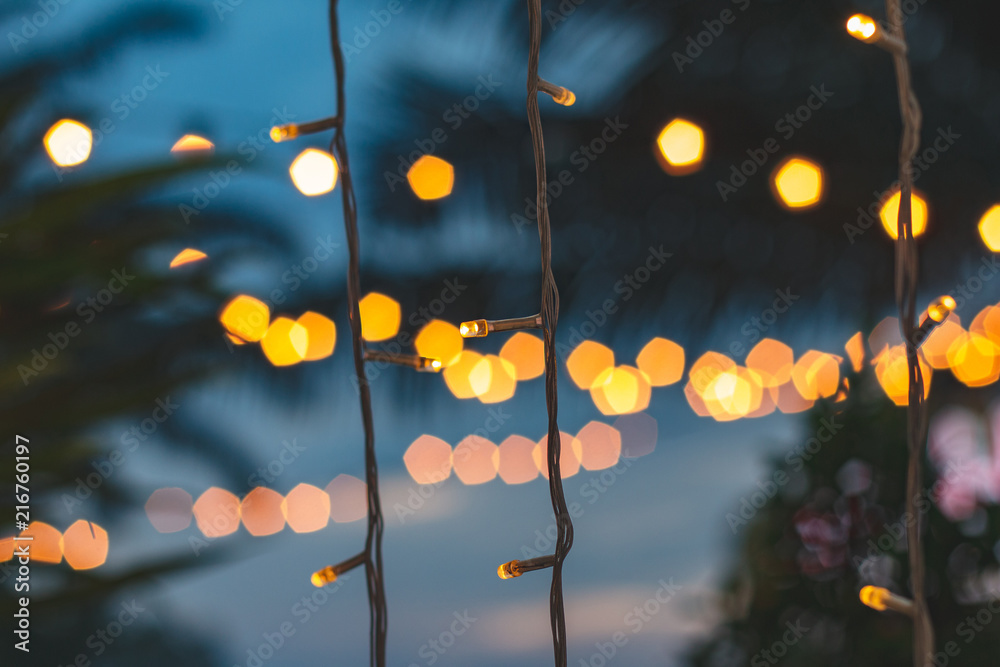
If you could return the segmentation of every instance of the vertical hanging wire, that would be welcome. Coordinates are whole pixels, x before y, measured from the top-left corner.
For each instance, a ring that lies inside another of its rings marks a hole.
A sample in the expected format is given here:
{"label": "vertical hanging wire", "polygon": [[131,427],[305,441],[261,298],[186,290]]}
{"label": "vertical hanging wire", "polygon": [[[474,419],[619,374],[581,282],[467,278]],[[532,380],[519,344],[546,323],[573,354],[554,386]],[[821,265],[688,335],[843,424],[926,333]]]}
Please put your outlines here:
{"label": "vertical hanging wire", "polygon": [[[897,228],[895,275],[896,298],[902,336],[905,342],[908,366],[909,394],[907,413],[908,464],[906,510],[915,520],[914,527],[906,533],[914,608],[913,665],[923,667],[929,665],[934,652],[934,633],[925,597],[925,564],[922,539],[923,529],[916,503],[923,479],[923,461],[927,430],[927,411],[924,399],[924,381],[918,358],[917,324],[915,307],[919,265],[918,250],[912,228],[912,178],[911,163],[919,148],[922,113],[911,83],[909,64],[905,48],[893,54],[903,128],[899,157],[900,200]],[[886,0],[886,8],[893,37],[906,44],[900,0]]]}
{"label": "vertical hanging wire", "polygon": [[352,348],[363,422],[368,515],[368,526],[364,553],[370,615],[370,664],[374,667],[385,667],[387,624],[387,612],[383,578],[382,541],[384,525],[379,492],[371,398],[366,375],[359,304],[360,298],[360,253],[356,203],[345,135],[345,67],[339,35],[337,8],[338,0],[329,0],[329,15],[331,44],[336,81],[338,123],[330,147],[339,165],[342,187],[343,215],[349,254],[349,264],[347,282],[348,312],[352,338]]}
{"label": "vertical hanging wire", "polygon": [[545,385],[548,420],[547,461],[550,494],[557,527],[557,535],[550,593],[550,618],[556,667],[565,667],[567,663],[567,644],[562,581],[563,563],[573,544],[573,526],[564,495],[560,468],[561,442],[557,419],[558,406],[555,337],[559,312],[559,296],[551,265],[551,231],[547,205],[545,149],[538,99],[540,78],[538,74],[541,42],[541,0],[527,0],[528,5],[530,38],[527,83],[527,113],[531,132],[536,170],[536,201],[542,270],[541,313],[545,355]]}

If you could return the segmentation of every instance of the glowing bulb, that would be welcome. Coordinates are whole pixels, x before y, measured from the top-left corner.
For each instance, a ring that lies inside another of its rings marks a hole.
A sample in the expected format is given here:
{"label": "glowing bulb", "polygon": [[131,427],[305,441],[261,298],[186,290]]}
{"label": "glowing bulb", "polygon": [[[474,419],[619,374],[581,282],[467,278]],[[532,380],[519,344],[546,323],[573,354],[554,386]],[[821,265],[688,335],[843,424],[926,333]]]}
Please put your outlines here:
{"label": "glowing bulb", "polygon": [[[884,228],[892,239],[898,239],[898,221],[901,192],[897,190],[883,205],[880,211],[880,217]],[[914,237],[918,237],[925,231],[928,217],[928,209],[925,200],[914,191],[911,197],[912,232]]]}
{"label": "glowing bulb", "polygon": [[860,590],[859,597],[862,603],[871,608],[878,611],[885,611],[887,607],[885,600],[890,595],[889,591],[883,588],[872,586],[866,586]]}
{"label": "glowing bulb", "polygon": [[871,17],[861,14],[857,14],[850,17],[847,22],[847,31],[854,37],[867,43],[877,42],[879,29],[877,24]]}
{"label": "glowing bulb", "polygon": [[278,143],[285,141],[294,139],[299,136],[299,129],[297,125],[293,123],[285,125],[272,127],[270,131],[270,136],[273,142]]}
{"label": "glowing bulb", "polygon": [[93,143],[92,131],[86,126],[74,120],[64,119],[54,124],[46,133],[43,140],[48,155],[56,165],[63,167],[75,166],[84,162],[89,158]]}
{"label": "glowing bulb", "polygon": [[773,191],[780,204],[791,210],[797,210],[809,208],[819,203],[823,196],[823,171],[819,165],[809,160],[797,157],[786,160],[774,171],[771,182]]}
{"label": "glowing bulb", "polygon": [[575,94],[571,91],[563,87],[558,94],[553,96],[553,100],[558,104],[569,107],[575,104],[576,98]]}
{"label": "glowing bulb", "polygon": [[311,583],[316,587],[322,587],[328,584],[333,583],[337,580],[337,574],[334,566],[329,566],[316,572],[311,575]]}
{"label": "glowing bulb", "polygon": [[978,226],[980,234],[984,242],[991,251],[996,252],[1000,252],[1000,205],[994,205],[981,218]]}
{"label": "glowing bulb", "polygon": [[201,260],[207,258],[207,254],[201,251],[190,248],[186,248],[176,255],[170,263],[169,267],[173,268]]}
{"label": "glowing bulb", "polygon": [[669,173],[673,175],[681,175],[693,172],[700,168],[704,153],[704,133],[700,127],[688,121],[678,118],[666,125],[658,137],[657,142],[660,151],[661,165]]}
{"label": "glowing bulb", "polygon": [[326,152],[318,149],[311,148],[305,150],[296,157],[289,169],[293,182],[300,192],[308,196],[317,196],[330,192],[335,188],[339,173],[339,169],[336,161],[333,156]]}
{"label": "glowing bulb", "polygon": [[522,573],[519,561],[514,560],[498,566],[498,576],[502,579],[510,579],[522,576]]}
{"label": "glowing bulb", "polygon": [[171,153],[201,152],[210,152],[214,151],[214,144],[205,138],[197,135],[187,134],[180,139],[171,147]]}
{"label": "glowing bulb", "polygon": [[953,297],[949,295],[945,295],[932,302],[927,311],[928,317],[935,322],[939,323],[943,321],[953,312],[956,307],[956,303]]}
{"label": "glowing bulb", "polygon": [[454,167],[445,160],[429,155],[424,155],[411,166],[407,173],[407,179],[414,193],[422,200],[434,200],[443,198],[451,194],[454,184]]}
{"label": "glowing bulb", "polygon": [[486,319],[471,321],[461,323],[459,330],[461,335],[465,338],[478,337],[485,337],[488,333],[488,327]]}

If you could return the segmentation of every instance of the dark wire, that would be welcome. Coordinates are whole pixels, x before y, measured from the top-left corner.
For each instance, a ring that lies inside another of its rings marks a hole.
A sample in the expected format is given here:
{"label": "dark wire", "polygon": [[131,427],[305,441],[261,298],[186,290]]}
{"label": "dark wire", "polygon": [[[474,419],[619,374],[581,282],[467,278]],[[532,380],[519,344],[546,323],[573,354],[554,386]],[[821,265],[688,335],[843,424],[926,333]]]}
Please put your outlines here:
{"label": "dark wire", "polygon": [[337,0],[330,0],[329,7],[330,34],[337,89],[337,116],[340,120],[329,148],[338,162],[342,187],[343,214],[349,257],[347,292],[354,364],[358,385],[365,442],[365,460],[368,508],[368,527],[365,545],[365,566],[370,612],[370,664],[374,667],[385,667],[387,612],[384,588],[382,553],[383,520],[379,491],[371,399],[365,368],[359,305],[360,295],[360,253],[356,203],[345,135],[345,69],[338,29]]}
{"label": "dark wire", "polygon": [[559,310],[559,296],[551,265],[551,231],[547,205],[545,150],[538,100],[540,46],[541,42],[541,0],[528,0],[530,39],[527,84],[527,112],[532,138],[536,171],[536,202],[541,255],[542,283],[541,306],[542,326],[545,349],[545,381],[548,418],[548,471],[550,495],[557,528],[557,535],[550,593],[550,616],[556,667],[565,667],[567,663],[567,646],[562,579],[563,563],[573,544],[573,526],[564,495],[560,469],[561,443],[558,425],[557,371],[555,339]]}
{"label": "dark wire", "polygon": [[[922,113],[911,83],[910,70],[906,50],[893,54],[903,128],[899,159],[900,201],[897,228],[895,284],[901,331],[906,346],[909,382],[909,397],[907,411],[908,464],[906,510],[910,516],[916,517],[913,528],[908,531],[907,540],[914,608],[914,649],[913,662],[915,667],[930,665],[934,650],[934,633],[925,596],[925,564],[922,541],[923,529],[916,501],[922,485],[923,463],[927,431],[927,411],[924,399],[924,382],[918,359],[916,304],[919,262],[918,250],[912,228],[912,178],[911,163],[919,148]],[[900,0],[885,0],[892,35],[905,45],[905,34]]]}

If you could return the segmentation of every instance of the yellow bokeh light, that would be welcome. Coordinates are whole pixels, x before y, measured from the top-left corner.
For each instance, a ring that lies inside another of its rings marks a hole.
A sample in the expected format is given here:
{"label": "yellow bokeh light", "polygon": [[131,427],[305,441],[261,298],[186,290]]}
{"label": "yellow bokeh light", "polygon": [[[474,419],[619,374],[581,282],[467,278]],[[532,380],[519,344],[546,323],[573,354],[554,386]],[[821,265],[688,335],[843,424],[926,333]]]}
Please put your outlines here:
{"label": "yellow bokeh light", "polygon": [[487,355],[476,363],[469,373],[469,382],[476,397],[483,403],[494,403],[506,401],[514,395],[516,388],[516,371],[513,364],[495,355]]}
{"label": "yellow bokeh light", "polygon": [[477,396],[469,378],[473,370],[483,358],[480,354],[470,350],[463,350],[455,361],[443,371],[445,381],[448,388],[457,399],[470,399]]}
{"label": "yellow bokeh light", "polygon": [[581,465],[587,470],[593,471],[602,470],[614,466],[618,461],[621,455],[622,443],[622,437],[619,431],[610,425],[595,421],[591,421],[578,432],[576,438],[580,445],[581,452],[580,457]]}
{"label": "yellow bokeh light", "polygon": [[412,478],[419,484],[435,484],[445,480],[451,475],[453,452],[451,446],[446,442],[436,437],[428,435],[422,435],[410,445],[403,457],[404,464]]}
{"label": "yellow bokeh light", "polygon": [[803,210],[814,206],[822,200],[824,189],[824,177],[822,168],[816,163],[804,158],[794,157],[785,161],[774,170],[771,183],[776,199],[789,210]]}
{"label": "yellow bokeh light", "polygon": [[794,414],[802,412],[812,408],[815,403],[815,401],[804,398],[798,391],[794,384],[791,380],[776,389],[771,390],[776,403],[778,410],[785,414]]}
{"label": "yellow bokeh light", "polygon": [[746,367],[759,375],[762,387],[771,388],[777,388],[791,379],[791,373],[794,363],[794,357],[792,349],[787,345],[777,340],[769,338],[764,338],[748,353],[746,360]]}
{"label": "yellow bokeh light", "polygon": [[763,392],[760,375],[743,367],[735,367],[715,376],[706,387],[702,395],[705,405],[712,417],[718,421],[730,421],[748,416],[760,408]]}
{"label": "yellow bokeh light", "polygon": [[307,331],[307,347],[303,358],[307,361],[314,361],[329,357],[334,352],[336,341],[336,327],[333,321],[318,313],[308,311],[298,318],[297,323]]}
{"label": "yellow bokeh light", "polygon": [[335,188],[339,173],[339,168],[333,156],[324,151],[313,148],[309,148],[298,155],[290,166],[289,171],[294,184],[302,193],[308,196],[317,196],[330,192]]}
{"label": "yellow bokeh light", "polygon": [[68,119],[63,119],[54,124],[47,132],[44,137],[43,142],[50,159],[57,165],[63,167],[75,166],[82,163],[88,159],[93,145],[93,138],[91,130],[85,125],[74,120]]}
{"label": "yellow bokeh light", "polygon": [[864,355],[863,334],[859,331],[851,337],[845,345],[845,350],[850,360],[855,373],[860,373],[863,367]]}
{"label": "yellow bokeh light", "polygon": [[876,363],[882,354],[889,348],[902,344],[903,342],[899,327],[899,320],[895,317],[889,316],[880,321],[872,331],[868,340],[873,363]]}
{"label": "yellow bokeh light", "polygon": [[193,505],[193,513],[199,529],[205,537],[216,538],[231,534],[238,529],[240,522],[240,501],[233,493],[217,487],[212,487],[204,492]]}
{"label": "yellow bokeh light", "polygon": [[255,342],[260,341],[268,330],[270,318],[270,312],[268,306],[258,299],[245,295],[239,295],[231,300],[223,309],[219,317],[221,323],[229,333],[247,342]]}
{"label": "yellow bokeh light", "polygon": [[[893,239],[897,239],[899,208],[902,192],[896,191],[882,206],[880,210],[880,219],[887,234]],[[911,198],[912,224],[912,229],[914,237],[922,235],[926,228],[928,217],[928,209],[926,201],[914,190]]]}
{"label": "yellow bokeh light", "polygon": [[567,369],[573,382],[581,389],[591,389],[602,374],[607,370],[614,367],[614,354],[611,349],[599,343],[592,341],[584,341],[571,352],[567,359]]}
{"label": "yellow bokeh light", "polygon": [[470,435],[462,440],[454,449],[452,458],[454,472],[464,485],[476,485],[488,482],[494,479],[497,475],[499,463],[499,448],[489,440],[477,435]]}
{"label": "yellow bokeh light", "polygon": [[[580,466],[581,443],[574,437],[567,433],[560,431],[560,476],[565,479],[578,473]],[[537,469],[541,474],[543,478],[548,479],[548,435],[541,438],[535,445],[532,452],[532,456]]]}
{"label": "yellow bokeh light", "polygon": [[811,349],[799,359],[795,364],[792,371],[792,380],[796,388],[802,397],[808,400],[815,400],[821,398],[827,398],[836,394],[840,379],[839,366],[840,360],[833,355]]}
{"label": "yellow bokeh light", "polygon": [[658,136],[657,143],[659,150],[658,157],[664,170],[673,175],[681,175],[697,171],[701,166],[705,150],[705,140],[703,131],[698,125],[683,119],[677,118],[666,125]]}
{"label": "yellow bokeh light", "polygon": [[[905,345],[899,344],[887,349],[881,354],[875,368],[876,377],[886,395],[898,406],[907,406],[909,399],[909,374],[908,363]],[[919,355],[918,360],[922,373],[924,388],[924,399],[929,395],[933,371]]]}
{"label": "yellow bokeh light", "polygon": [[366,341],[373,342],[383,341],[393,337],[398,333],[401,321],[401,309],[399,303],[390,297],[373,291],[360,300],[359,305],[362,327],[362,336]]}
{"label": "yellow bokeh light", "polygon": [[150,522],[159,533],[172,533],[186,529],[190,525],[193,514],[193,500],[190,494],[182,489],[174,487],[158,489],[152,493],[144,508]]}
{"label": "yellow bokeh light", "polygon": [[949,368],[950,364],[948,357],[948,351],[955,340],[965,335],[965,331],[955,319],[949,318],[932,330],[920,346],[919,350],[924,359],[933,369],[942,370]]}
{"label": "yellow bokeh light", "polygon": [[735,369],[736,365],[734,361],[725,355],[711,351],[705,353],[694,362],[689,371],[689,380],[695,391],[701,395],[715,378],[722,373]]}
{"label": "yellow bokeh light", "polygon": [[63,555],[62,534],[52,526],[40,521],[33,521],[18,535],[23,538],[31,538],[18,542],[22,546],[26,541],[29,545],[29,560],[32,562],[57,564],[62,561]]}
{"label": "yellow bokeh light", "polygon": [[309,346],[309,336],[307,328],[289,318],[279,317],[272,322],[260,342],[263,352],[272,365],[277,367],[293,365],[303,361]]}
{"label": "yellow bokeh light", "polygon": [[1000,252],[1000,205],[993,205],[981,218],[978,226],[979,232],[983,241],[990,250],[994,252]]}
{"label": "yellow bokeh light", "polygon": [[175,256],[170,263],[169,267],[171,269],[207,258],[207,254],[199,250],[190,248],[186,248]]}
{"label": "yellow bokeh light", "polygon": [[970,387],[982,387],[996,382],[1000,376],[1000,348],[988,337],[973,333],[962,335],[956,338],[949,347],[947,356],[953,375],[961,382]]}
{"label": "yellow bokeh light", "polygon": [[171,153],[203,152],[213,152],[215,147],[213,143],[205,138],[197,135],[187,134],[180,139],[171,147]]}
{"label": "yellow bokeh light", "polygon": [[[977,333],[987,337],[995,343],[1000,345],[1000,307],[992,305],[988,305],[981,310],[974,319],[969,328],[969,333]],[[956,317],[954,314],[950,317]]]}
{"label": "yellow bokeh light", "polygon": [[433,200],[443,198],[451,194],[454,183],[454,169],[452,165],[443,159],[429,155],[424,155],[411,166],[407,173],[407,178],[413,192],[422,200]]}
{"label": "yellow bokeh light", "polygon": [[499,354],[501,358],[511,363],[515,370],[516,379],[520,381],[529,380],[541,376],[544,372],[545,363],[544,356],[544,342],[536,336],[522,331],[514,334],[503,346]]}
{"label": "yellow bokeh light", "polygon": [[535,443],[526,437],[512,434],[499,445],[498,456],[498,474],[507,485],[523,484],[534,480],[539,474],[538,468],[534,461],[533,454],[535,447]]}
{"label": "yellow bokeh light", "polygon": [[109,540],[107,532],[101,526],[85,520],[79,519],[66,530],[62,537],[62,551],[68,565],[76,570],[84,570],[96,568],[104,564],[106,560],[109,548]]}
{"label": "yellow bokeh light", "polygon": [[683,376],[685,361],[685,354],[683,348],[675,342],[657,336],[644,346],[637,357],[636,365],[647,377],[651,385],[657,387],[667,386],[678,382]]}
{"label": "yellow bokeh light", "polygon": [[446,368],[456,361],[464,349],[464,339],[455,325],[439,320],[431,320],[420,331],[416,337],[414,343],[417,354],[424,357],[439,360],[443,368]]}
{"label": "yellow bokeh light", "polygon": [[330,498],[325,491],[309,484],[300,483],[289,492],[283,501],[282,508],[288,525],[295,533],[306,533],[318,531],[326,527],[330,518]]}
{"label": "yellow bokeh light", "polygon": [[651,394],[651,385],[642,372],[635,368],[628,366],[621,366],[607,369],[599,376],[590,390],[592,399],[603,415],[615,415],[628,414],[644,410],[648,407]]}
{"label": "yellow bokeh light", "polygon": [[878,26],[872,18],[863,14],[856,14],[849,18],[846,25],[848,32],[854,37],[862,41],[869,42],[875,41],[878,30]]}
{"label": "yellow bokeh light", "polygon": [[266,536],[280,532],[285,526],[285,514],[282,506],[284,499],[281,494],[273,490],[260,486],[250,491],[241,503],[241,519],[244,526],[249,533],[256,537]]}

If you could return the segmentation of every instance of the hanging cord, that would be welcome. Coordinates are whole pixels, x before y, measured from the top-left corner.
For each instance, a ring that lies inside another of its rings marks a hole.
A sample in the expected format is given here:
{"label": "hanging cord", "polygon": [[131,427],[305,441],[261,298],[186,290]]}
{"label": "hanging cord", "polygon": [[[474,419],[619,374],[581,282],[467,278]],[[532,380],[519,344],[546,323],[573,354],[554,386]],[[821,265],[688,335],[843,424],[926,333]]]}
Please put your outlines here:
{"label": "hanging cord", "polygon": [[378,483],[378,466],[376,457],[371,398],[366,374],[359,304],[360,298],[360,257],[356,202],[344,130],[345,122],[345,69],[338,29],[337,0],[329,0],[330,35],[337,90],[337,122],[330,148],[338,163],[342,182],[343,215],[349,254],[347,292],[354,364],[358,385],[364,434],[368,514],[368,525],[364,555],[370,613],[370,664],[374,667],[385,667],[387,615],[383,576],[382,543],[384,525]]}
{"label": "hanging cord", "polygon": [[559,296],[551,265],[551,231],[547,205],[545,150],[538,98],[540,79],[538,74],[541,42],[541,0],[528,0],[530,39],[527,84],[527,112],[532,138],[536,171],[536,203],[541,255],[542,283],[540,312],[545,350],[545,383],[548,420],[547,459],[550,494],[557,530],[550,594],[550,616],[556,667],[565,667],[567,663],[567,645],[562,580],[563,563],[573,544],[573,526],[564,495],[560,467],[561,443],[558,425],[557,370],[555,339],[559,310]]}
{"label": "hanging cord", "polygon": [[925,597],[925,563],[922,540],[923,529],[917,504],[917,498],[922,487],[923,463],[927,431],[927,411],[924,399],[924,381],[918,359],[918,339],[915,307],[919,265],[918,250],[912,228],[912,178],[911,163],[919,148],[922,117],[920,106],[912,88],[900,0],[885,0],[892,36],[904,46],[893,52],[903,130],[899,158],[900,201],[897,228],[895,274],[896,297],[901,331],[906,347],[909,382],[909,397],[907,411],[908,462],[906,512],[915,519],[914,527],[906,533],[914,608],[914,667],[930,666],[934,650],[934,633]]}

